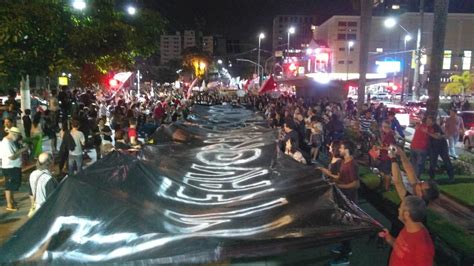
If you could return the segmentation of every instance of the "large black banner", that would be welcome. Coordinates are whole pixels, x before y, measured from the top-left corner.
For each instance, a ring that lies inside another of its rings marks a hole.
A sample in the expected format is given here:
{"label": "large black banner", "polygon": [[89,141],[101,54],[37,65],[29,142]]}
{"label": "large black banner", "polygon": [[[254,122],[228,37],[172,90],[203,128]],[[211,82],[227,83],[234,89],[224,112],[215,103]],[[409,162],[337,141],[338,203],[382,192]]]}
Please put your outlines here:
{"label": "large black banner", "polygon": [[176,123],[168,127],[161,127],[154,135],[157,145],[148,145],[136,156],[113,152],[75,176],[67,178],[35,215],[0,248],[0,262],[93,263],[104,262],[157,264],[204,263],[242,257],[265,256],[291,250],[331,243],[360,236],[379,229],[378,223],[345,198],[334,186],[326,182],[312,167],[301,164],[278,152],[276,147],[277,131],[260,126],[263,121],[250,110],[225,106],[196,107],[188,122]]}

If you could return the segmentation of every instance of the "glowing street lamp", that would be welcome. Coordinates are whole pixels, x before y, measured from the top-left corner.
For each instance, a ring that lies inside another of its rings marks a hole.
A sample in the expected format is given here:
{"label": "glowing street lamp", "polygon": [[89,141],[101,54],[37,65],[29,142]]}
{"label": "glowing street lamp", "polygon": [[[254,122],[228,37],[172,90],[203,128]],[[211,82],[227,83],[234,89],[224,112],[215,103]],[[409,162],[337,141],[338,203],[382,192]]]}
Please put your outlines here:
{"label": "glowing street lamp", "polygon": [[350,79],[349,78],[349,61],[348,61],[350,53],[351,48],[355,45],[354,41],[349,41],[348,44],[346,60],[346,80]]}
{"label": "glowing street lamp", "polygon": [[397,20],[395,18],[391,17],[390,17],[386,19],[385,19],[384,23],[385,27],[389,28],[393,28],[397,23]]}
{"label": "glowing street lamp", "polygon": [[217,59],[217,63],[220,65],[224,63],[223,62],[220,58],[218,61]]}
{"label": "glowing street lamp", "polygon": [[[260,65],[260,54],[261,40],[265,38],[265,37],[264,33],[260,33],[258,39],[258,55],[257,64]],[[260,83],[260,79],[261,81],[260,74],[260,68],[257,67],[257,75],[259,79],[259,85]]]}
{"label": "glowing street lamp", "polygon": [[86,8],[86,4],[84,0],[74,0],[72,4],[73,8],[78,10],[82,10],[81,11]]}
{"label": "glowing street lamp", "polygon": [[290,27],[288,30],[288,36],[287,41],[288,39],[287,46],[287,55],[288,57],[290,46],[290,34],[294,34],[295,32],[295,27]]}
{"label": "glowing street lamp", "polygon": [[136,9],[134,6],[128,6],[127,8],[127,12],[128,14],[133,16],[134,15],[135,15],[137,10]]}

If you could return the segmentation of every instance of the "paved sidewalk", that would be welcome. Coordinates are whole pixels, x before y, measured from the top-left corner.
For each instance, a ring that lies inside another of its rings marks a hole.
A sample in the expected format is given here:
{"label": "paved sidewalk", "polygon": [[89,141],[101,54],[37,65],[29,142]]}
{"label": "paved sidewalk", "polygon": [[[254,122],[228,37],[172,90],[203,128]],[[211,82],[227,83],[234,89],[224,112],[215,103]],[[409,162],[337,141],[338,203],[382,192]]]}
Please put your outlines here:
{"label": "paved sidewalk", "polygon": [[[28,193],[29,195],[29,174],[35,169],[35,162],[22,167],[22,184],[19,191],[14,193],[15,199],[18,205],[19,209],[17,212],[5,211],[6,202],[4,196],[4,177],[0,177],[0,241],[0,246],[5,241],[19,228],[28,220],[27,215],[31,205]],[[96,155],[95,150],[91,150],[88,154],[92,160],[84,162],[84,168],[96,161]],[[51,144],[50,140],[46,139],[43,142],[43,151],[51,152]],[[55,166],[55,171],[57,171],[57,166]],[[58,146],[59,148],[60,143],[59,141]],[[54,172],[53,175],[58,173]]]}

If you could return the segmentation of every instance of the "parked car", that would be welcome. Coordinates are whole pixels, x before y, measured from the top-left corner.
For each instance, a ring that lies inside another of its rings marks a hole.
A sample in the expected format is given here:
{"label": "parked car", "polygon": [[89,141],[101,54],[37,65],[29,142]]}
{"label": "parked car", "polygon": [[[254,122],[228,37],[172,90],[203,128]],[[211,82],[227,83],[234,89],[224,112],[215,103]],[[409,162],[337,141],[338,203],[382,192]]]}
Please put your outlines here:
{"label": "parked car", "polygon": [[409,102],[405,103],[405,107],[406,107],[411,111],[409,112],[417,111],[415,112],[419,111],[420,108],[426,108],[426,102],[418,101],[407,101]]}
{"label": "parked car", "polygon": [[392,99],[392,95],[388,93],[384,92],[380,92],[376,94],[372,97],[372,100],[389,101]]}
{"label": "parked car", "polygon": [[[409,119],[409,124],[412,125],[412,126],[422,122],[422,120],[426,114],[426,108],[419,108],[418,110],[414,109],[412,110],[414,111],[410,112]],[[441,126],[444,122],[449,116],[442,108],[438,109],[438,114],[439,120],[438,122]]]}
{"label": "parked car", "polygon": [[463,120],[465,128],[469,128],[474,127],[474,111],[460,111],[462,112],[458,112],[458,114]]}
{"label": "parked car", "polygon": [[397,119],[402,127],[408,127],[410,124],[410,116],[409,111],[405,106],[392,104],[386,104],[387,108],[389,112],[394,112]]}
{"label": "parked car", "polygon": [[463,139],[463,144],[465,149],[467,150],[471,150],[474,146],[474,127],[472,127],[470,128],[464,132]]}
{"label": "parked car", "polygon": [[473,146],[474,148],[474,111],[462,111],[458,113],[460,114],[459,115],[463,120],[466,130],[464,133],[462,141],[463,141],[464,147],[464,148],[468,150],[472,149]]}

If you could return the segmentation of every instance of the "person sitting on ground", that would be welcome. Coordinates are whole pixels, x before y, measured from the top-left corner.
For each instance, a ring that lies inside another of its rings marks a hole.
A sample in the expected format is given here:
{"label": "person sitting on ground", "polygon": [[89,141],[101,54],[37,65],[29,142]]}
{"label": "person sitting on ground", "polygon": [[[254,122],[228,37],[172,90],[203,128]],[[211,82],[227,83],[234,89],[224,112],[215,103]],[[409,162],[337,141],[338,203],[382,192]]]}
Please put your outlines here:
{"label": "person sitting on ground", "polygon": [[424,201],[418,197],[414,196],[408,196],[403,199],[398,211],[399,213],[398,219],[405,225],[396,239],[385,228],[383,233],[380,234],[393,249],[390,256],[389,266],[404,265],[414,265],[418,266],[427,265],[433,265],[434,256],[435,254],[433,242],[428,231],[425,227],[422,222],[426,216],[426,205]]}
{"label": "person sitting on ground", "polygon": [[35,170],[30,174],[29,181],[30,186],[32,194],[34,205],[27,216],[30,216],[39,209],[56,188],[58,184],[56,180],[52,175],[50,170],[53,165],[53,157],[48,153],[44,152],[39,155]]}

